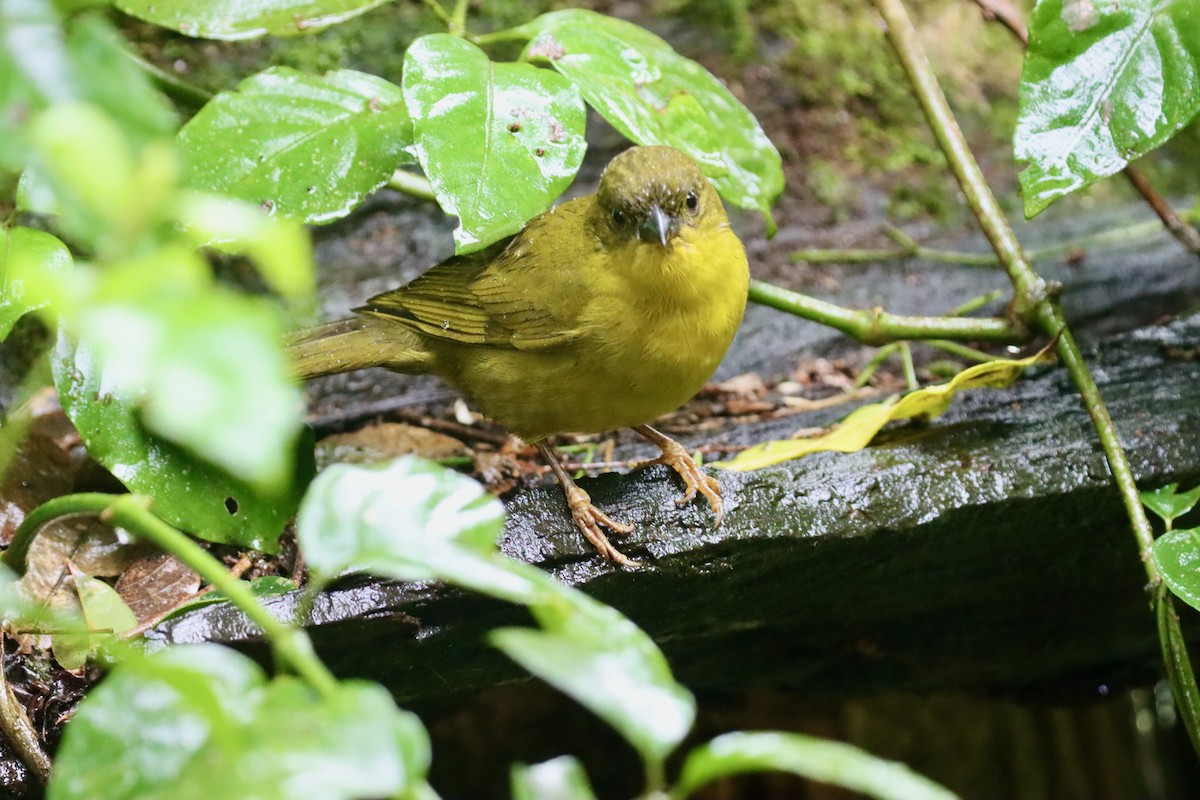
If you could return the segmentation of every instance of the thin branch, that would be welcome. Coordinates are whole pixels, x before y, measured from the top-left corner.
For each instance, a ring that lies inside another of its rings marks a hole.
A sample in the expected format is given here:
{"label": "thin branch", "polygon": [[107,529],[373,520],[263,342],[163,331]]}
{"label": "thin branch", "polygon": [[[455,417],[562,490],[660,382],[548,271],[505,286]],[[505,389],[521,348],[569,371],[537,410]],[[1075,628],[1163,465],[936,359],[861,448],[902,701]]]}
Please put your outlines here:
{"label": "thin branch", "polygon": [[894,315],[880,309],[860,310],[848,309],[760,281],[751,280],[749,296],[752,301],[814,321],[841,331],[866,344],[881,345],[908,339],[943,339],[1018,344],[1028,340],[1029,332],[1021,322],[998,318],[974,318]]}
{"label": "thin branch", "polygon": [[0,727],[6,740],[24,764],[42,786],[46,785],[50,777],[51,763],[27,714],[24,707],[17,699],[4,675],[4,653],[0,645]]}

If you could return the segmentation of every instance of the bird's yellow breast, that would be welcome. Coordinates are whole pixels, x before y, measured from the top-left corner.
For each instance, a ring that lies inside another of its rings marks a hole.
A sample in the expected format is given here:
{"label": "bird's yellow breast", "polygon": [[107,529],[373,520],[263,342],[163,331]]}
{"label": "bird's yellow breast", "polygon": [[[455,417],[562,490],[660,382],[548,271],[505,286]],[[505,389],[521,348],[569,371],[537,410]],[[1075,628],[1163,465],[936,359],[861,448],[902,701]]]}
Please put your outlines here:
{"label": "bird's yellow breast", "polygon": [[656,242],[634,241],[619,249],[599,249],[588,255],[589,263],[573,266],[587,283],[586,304],[577,317],[578,337],[561,347],[539,353],[497,349],[464,362],[465,370],[451,378],[481,411],[530,441],[561,432],[595,432],[644,424],[679,407],[706,383],[727,351],[743,315],[748,287],[748,267],[742,243],[723,221],[707,227],[687,226],[665,248]]}

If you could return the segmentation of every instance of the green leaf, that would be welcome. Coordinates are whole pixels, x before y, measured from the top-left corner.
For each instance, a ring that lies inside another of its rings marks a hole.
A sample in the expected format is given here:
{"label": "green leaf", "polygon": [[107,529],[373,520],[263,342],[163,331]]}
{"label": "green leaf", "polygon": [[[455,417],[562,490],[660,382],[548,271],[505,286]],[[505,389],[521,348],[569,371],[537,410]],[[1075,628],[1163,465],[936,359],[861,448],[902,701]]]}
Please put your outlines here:
{"label": "green leaf", "polygon": [[1123,169],[1126,164],[1159,146],[1200,113],[1200,16],[1195,0],[1039,0],[1030,23],[1030,39],[1020,85],[1020,108],[1014,140],[1015,159],[1029,164],[1019,177],[1025,200],[1025,215],[1031,218],[1060,197]]}
{"label": "green leaf", "polygon": [[511,785],[514,800],[594,800],[595,797],[582,764],[573,756],[561,756],[533,766],[515,765],[512,770]]}
{"label": "green leaf", "polygon": [[493,631],[489,637],[491,643],[536,676],[573,698],[615,728],[649,763],[660,764],[688,733],[695,718],[695,701],[689,692],[675,681],[663,654],[646,634],[622,614],[572,589],[551,583],[529,606],[543,630],[512,628]]}
{"label": "green leaf", "polygon": [[311,33],[363,14],[389,0],[259,0],[249,3],[238,0],[210,0],[200,3],[189,0],[117,0],[115,5],[124,12],[141,19],[194,37],[223,40],[240,40],[268,35],[285,36]]}
{"label": "green leaf", "polygon": [[[281,346],[285,325],[275,309],[261,299],[247,297],[214,287],[207,291],[174,295],[168,293],[93,305],[79,322],[81,347],[99,359],[106,374],[105,392],[113,401],[137,408],[147,429],[181,445],[265,493],[280,493],[292,478],[290,456],[301,426],[296,414],[302,396],[290,378]],[[152,260],[142,266],[154,269]]]}
{"label": "green leaf", "polygon": [[1174,594],[1194,608],[1200,611],[1200,528],[1167,532],[1155,540],[1152,552],[1153,559],[1164,581]]}
{"label": "green leaf", "polygon": [[107,112],[95,105],[69,103],[56,105],[38,116],[29,128],[35,148],[37,176],[51,192],[54,200],[48,204],[60,212],[63,227],[91,245],[102,255],[124,252],[144,246],[144,236],[162,222],[175,194],[178,170],[174,151],[166,141],[152,141],[135,154],[121,127]]}
{"label": "green leaf", "polygon": [[454,234],[458,253],[475,251],[519,230],[530,218],[542,212],[566,189],[580,166],[586,146],[584,138],[585,110],[576,87],[560,76],[522,63],[492,63],[483,51],[463,39],[446,34],[433,34],[417,39],[404,55],[403,94],[413,119],[417,155],[442,208],[461,220]]}
{"label": "green leaf", "polygon": [[[65,411],[82,434],[88,453],[133,491],[155,497],[155,514],[201,538],[274,552],[282,528],[298,502],[291,494],[265,493],[148,429],[149,420],[181,437],[194,440],[207,424],[215,440],[195,445],[230,462],[240,452],[250,460],[237,468],[244,475],[249,464],[273,483],[292,458],[297,397],[282,379],[281,355],[262,337],[268,326],[259,318],[240,319],[231,309],[251,301],[237,298],[228,306],[220,299],[200,300],[186,295],[164,301],[158,315],[148,307],[98,305],[93,314],[88,338],[76,345],[67,335],[61,336],[53,358],[54,379]],[[208,310],[233,323],[229,330],[196,316]],[[237,418],[223,418],[197,403],[218,400],[220,407]],[[241,434],[274,451],[250,453],[247,442],[235,440]],[[104,356],[115,351],[118,357],[108,362]],[[184,414],[196,414],[197,420],[182,419]],[[95,326],[113,325],[103,332]]]}
{"label": "green leaf", "polygon": [[30,228],[18,227],[8,230],[0,225],[0,341],[7,337],[16,321],[26,313],[47,306],[55,295],[56,283],[64,278],[73,265],[69,251],[59,239],[47,233]]}
{"label": "green leaf", "polygon": [[82,612],[84,630],[78,633],[55,634],[52,638],[55,658],[64,669],[75,670],[83,666],[89,656],[108,641],[136,627],[137,621],[133,612],[112,587],[97,578],[84,574],[68,562],[68,569],[72,577]]}
{"label": "green leaf", "polygon": [[129,49],[123,37],[109,21],[96,14],[86,14],[71,19],[68,24],[66,43],[80,86],[80,96],[106,110],[117,122],[136,148],[154,139],[171,136],[178,127],[179,119],[171,104],[153,84],[147,72],[139,67],[130,56]]}
{"label": "green leaf", "polygon": [[302,225],[288,218],[267,216],[258,208],[240,201],[196,192],[186,192],[181,195],[176,217],[197,246],[208,246],[225,253],[246,255],[254,260],[266,281],[281,294],[294,298],[308,296],[315,287],[315,270],[310,237]]}
{"label": "green leaf", "polygon": [[495,558],[496,542],[503,528],[504,506],[474,481],[436,464],[407,455],[386,463],[371,465],[336,464],[323,471],[311,484],[297,516],[297,540],[315,581],[324,582],[351,568],[405,580],[442,579],[516,602],[529,602],[545,582],[537,570]]}
{"label": "green leaf", "polygon": [[411,125],[400,89],[386,80],[361,72],[343,69],[320,76],[306,75],[290,68],[274,67],[240,82],[237,91],[219,93],[181,129],[178,139],[187,184],[245,200],[275,213],[312,223],[329,221],[343,216],[388,180],[398,165],[412,160],[404,150],[412,141]]}
{"label": "green leaf", "polygon": [[903,764],[878,758],[853,746],[800,734],[765,732],[736,732],[720,736],[690,752],[671,796],[676,799],[687,797],[702,786],[724,777],[752,772],[780,771],[831,784],[873,797],[889,800],[953,800],[956,796],[948,790],[916,773]]}
{"label": "green leaf", "polygon": [[331,696],[318,698],[292,677],[266,683],[255,663],[231,650],[210,645],[180,646],[120,665],[82,701],[64,736],[47,796],[51,800],[79,800],[102,797],[112,800],[159,800],[221,797],[230,800],[286,800],[316,797],[333,800],[398,796],[423,783],[429,760],[429,741],[418,719],[398,709],[383,687],[362,682],[343,682]]}
{"label": "green leaf", "polygon": [[676,53],[667,42],[633,24],[587,10],[573,9],[547,13],[517,30],[532,39],[523,54],[529,59],[543,61],[578,85],[586,101],[626,137],[641,145],[659,144],[674,146],[694,157],[725,199],[740,207],[759,210],[767,221],[770,235],[775,232],[770,208],[785,186],[781,158],[753,115],[720,81],[699,64]]}
{"label": "green leaf", "polygon": [[1161,518],[1169,526],[1178,518],[1189,512],[1200,500],[1200,485],[1182,494],[1177,494],[1178,484],[1172,483],[1157,489],[1140,492],[1139,497],[1142,504]]}
{"label": "green leaf", "polygon": [[248,658],[229,649],[213,645],[186,645],[167,649],[145,659],[131,659],[116,668],[84,698],[64,733],[47,794],[49,800],[77,800],[100,797],[115,800],[151,797],[163,782],[177,778],[189,761],[207,746],[216,729],[228,728],[249,710],[242,707],[248,695],[266,682],[260,668]]}
{"label": "green leaf", "polygon": [[27,139],[21,134],[28,120],[52,104],[86,101],[102,106],[137,146],[156,136],[168,134],[177,124],[174,113],[143,72],[127,58],[121,38],[109,22],[94,13],[74,17],[65,28],[53,4],[45,0],[0,0],[0,165],[15,170],[23,166]]}

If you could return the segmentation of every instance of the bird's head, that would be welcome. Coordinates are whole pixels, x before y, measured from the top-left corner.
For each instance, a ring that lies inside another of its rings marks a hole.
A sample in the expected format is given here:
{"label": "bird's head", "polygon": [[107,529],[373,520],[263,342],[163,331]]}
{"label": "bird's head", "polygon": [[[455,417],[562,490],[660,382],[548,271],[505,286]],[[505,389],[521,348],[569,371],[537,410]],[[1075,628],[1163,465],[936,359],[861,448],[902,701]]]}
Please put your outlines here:
{"label": "bird's head", "polygon": [[613,159],[603,173],[596,196],[603,223],[618,239],[637,240],[666,247],[687,227],[722,223],[726,221],[724,209],[715,189],[692,158],[675,148],[663,146],[632,147]]}

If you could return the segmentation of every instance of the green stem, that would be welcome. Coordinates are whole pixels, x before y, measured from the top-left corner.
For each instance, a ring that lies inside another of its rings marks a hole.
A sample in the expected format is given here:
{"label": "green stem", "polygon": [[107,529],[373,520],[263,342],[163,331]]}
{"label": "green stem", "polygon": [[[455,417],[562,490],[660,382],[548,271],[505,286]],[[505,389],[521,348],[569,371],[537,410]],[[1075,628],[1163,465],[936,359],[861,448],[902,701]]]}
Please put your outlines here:
{"label": "green stem", "polygon": [[919,382],[917,378],[913,361],[911,348],[907,342],[901,342],[899,345],[902,367],[907,387],[910,391],[919,388]]}
{"label": "green stem", "polygon": [[396,170],[386,184],[388,188],[424,200],[436,201],[436,195],[427,178],[404,170]]}
{"label": "green stem", "polygon": [[452,18],[438,0],[422,0],[425,6],[430,9],[435,16],[446,26],[448,30],[453,30],[454,22]]}
{"label": "green stem", "polygon": [[749,295],[752,301],[835,328],[867,344],[880,345],[903,339],[941,339],[983,341],[1011,344],[1022,343],[1028,339],[1028,333],[1023,324],[999,318],[971,318],[893,315],[880,309],[862,310],[848,309],[760,281],[751,281]]}
{"label": "green stem", "polygon": [[147,498],[134,495],[114,495],[98,493],[82,493],[55,498],[34,509],[19,526],[8,549],[2,556],[4,563],[18,573],[25,571],[29,545],[40,528],[58,518],[80,515],[96,515],[151,542],[180,560],[226,597],[262,630],[279,660],[289,666],[323,696],[328,697],[336,692],[337,682],[313,652],[310,641],[304,632],[278,620],[261,605],[247,584],[230,575],[223,565],[191,539],[150,512]]}
{"label": "green stem", "polygon": [[[1056,351],[1073,380],[1096,430],[1132,528],[1149,583],[1157,592],[1161,580],[1152,558],[1153,534],[1138,494],[1135,477],[1103,399],[1057,304],[1047,297],[1044,281],[1036,274],[1024,256],[1011,229],[971,153],[919,43],[915,31],[900,0],[872,0],[887,26],[888,39],[897,53],[930,124],[971,207],[996,250],[1017,292],[1017,300],[1024,312],[1022,318],[1033,318],[1047,335],[1056,337]],[[1184,668],[1168,662],[1168,672],[1174,692],[1181,702],[1197,695],[1196,683],[1185,650],[1180,657]],[[1200,744],[1200,719],[1188,725],[1195,744]]]}
{"label": "green stem", "polygon": [[1200,696],[1187,649],[1187,645],[1179,624],[1179,618],[1175,611],[1172,597],[1165,584],[1158,584],[1154,598],[1159,637],[1169,682],[1194,750],[1200,754]]}
{"label": "green stem", "polygon": [[212,93],[187,81],[128,50],[123,50],[126,56],[130,59],[141,69],[147,73],[165,94],[180,103],[193,109],[199,109],[212,99]]}
{"label": "green stem", "polygon": [[456,36],[463,37],[467,36],[466,19],[467,14],[468,0],[456,0],[454,8],[451,14],[451,21],[449,27],[449,32]]}
{"label": "green stem", "polygon": [[955,342],[943,340],[927,340],[926,344],[951,354],[974,362],[981,363],[997,360],[998,356]]}
{"label": "green stem", "polygon": [[901,0],[872,0],[886,24],[888,37],[895,50],[933,132],[957,179],[968,203],[1001,263],[1008,273],[1016,291],[1015,308],[1022,319],[1028,319],[1047,297],[1045,282],[1029,266],[1019,242],[990,189],[959,128],[918,40],[914,29]]}

